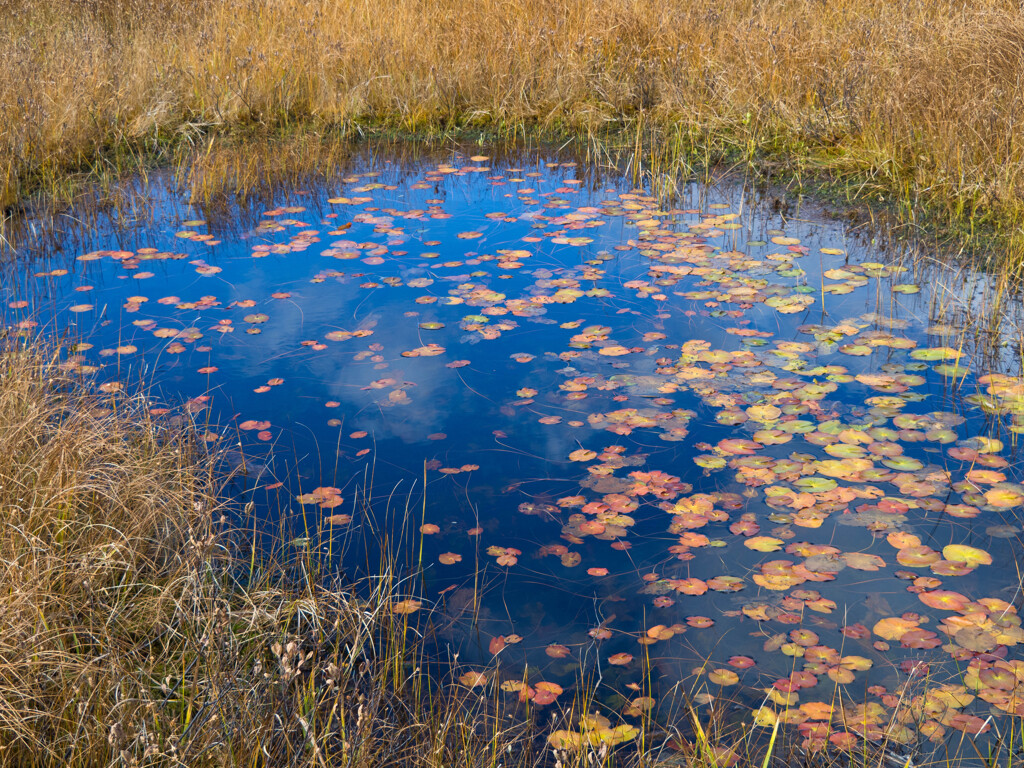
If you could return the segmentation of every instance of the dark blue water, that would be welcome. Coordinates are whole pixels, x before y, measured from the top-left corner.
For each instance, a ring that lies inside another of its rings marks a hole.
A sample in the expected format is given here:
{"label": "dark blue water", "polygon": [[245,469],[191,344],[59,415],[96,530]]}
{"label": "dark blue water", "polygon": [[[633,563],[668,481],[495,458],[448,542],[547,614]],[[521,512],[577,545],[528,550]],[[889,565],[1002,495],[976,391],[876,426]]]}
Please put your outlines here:
{"label": "dark blue water", "polygon": [[276,208],[211,212],[184,206],[173,191],[152,189],[153,218],[142,226],[80,230],[4,284],[5,322],[69,338],[65,365],[89,375],[114,398],[121,383],[146,382],[160,418],[192,418],[241,471],[233,486],[264,528],[335,558],[352,576],[403,575],[398,610],[436,605],[437,648],[516,695],[548,707],[586,679],[602,704],[630,722],[654,700],[655,711],[681,691],[700,704],[733,699],[765,725],[780,717],[814,749],[886,738],[914,749],[991,728],[1024,711],[1018,561],[1022,489],[1012,448],[1024,402],[1024,383],[997,373],[960,326],[931,319],[942,299],[933,282],[821,217],[787,220],[754,202],[741,188],[691,189],[669,205],[617,178],[597,180],[583,167],[530,156],[516,169],[454,155],[412,166],[371,161],[322,189],[283,192]]}

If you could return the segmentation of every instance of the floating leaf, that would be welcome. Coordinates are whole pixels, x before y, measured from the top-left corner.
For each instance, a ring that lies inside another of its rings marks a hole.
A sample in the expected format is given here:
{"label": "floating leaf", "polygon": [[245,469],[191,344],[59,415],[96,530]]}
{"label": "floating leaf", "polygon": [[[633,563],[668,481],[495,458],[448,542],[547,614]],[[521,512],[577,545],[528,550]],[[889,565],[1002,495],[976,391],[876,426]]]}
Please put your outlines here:
{"label": "floating leaf", "polygon": [[950,561],[963,563],[970,567],[974,567],[978,565],[990,565],[993,561],[991,555],[983,550],[960,544],[952,544],[944,547],[942,552],[945,559]]}
{"label": "floating leaf", "polygon": [[460,676],[459,681],[464,685],[471,688],[474,687],[481,687],[487,685],[489,677],[483,672],[470,671]]}
{"label": "floating leaf", "polygon": [[422,605],[420,601],[412,599],[406,599],[408,600],[398,601],[392,604],[392,611],[397,614],[405,615],[417,612],[421,609]]}
{"label": "floating leaf", "polygon": [[1016,485],[1000,483],[984,493],[984,497],[987,504],[1000,509],[1007,509],[1024,504],[1024,494]]}
{"label": "floating leaf", "polygon": [[943,610],[956,611],[960,611],[967,605],[969,601],[966,597],[959,593],[946,590],[935,590],[918,593],[918,596],[922,603],[930,607]]}
{"label": "floating leaf", "polygon": [[745,540],[744,545],[750,549],[761,552],[773,552],[782,549],[783,540],[765,536],[757,536]]}
{"label": "floating leaf", "polygon": [[887,640],[898,640],[907,632],[918,627],[917,623],[898,617],[891,617],[879,620],[873,627],[873,632]]}
{"label": "floating leaf", "polygon": [[553,644],[545,647],[545,653],[552,658],[567,658],[570,654],[570,649],[563,645],[557,644]]}
{"label": "floating leaf", "polygon": [[714,670],[708,674],[708,679],[711,683],[722,686],[730,686],[739,682],[739,677],[734,671],[722,668]]}

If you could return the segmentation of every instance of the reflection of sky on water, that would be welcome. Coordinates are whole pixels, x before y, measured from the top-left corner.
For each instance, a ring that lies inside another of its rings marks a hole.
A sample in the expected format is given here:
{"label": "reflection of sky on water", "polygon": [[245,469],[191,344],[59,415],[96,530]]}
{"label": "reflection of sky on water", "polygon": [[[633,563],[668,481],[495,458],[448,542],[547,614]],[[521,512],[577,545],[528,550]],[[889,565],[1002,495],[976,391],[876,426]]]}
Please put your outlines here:
{"label": "reflection of sky on water", "polygon": [[[792,627],[742,618],[744,606],[778,605],[783,595],[753,588],[735,594],[711,591],[658,607],[643,590],[645,573],[675,579],[751,574],[768,560],[795,556],[755,552],[740,545],[724,522],[701,529],[713,542],[690,561],[667,552],[679,536],[666,530],[672,517],[651,504],[638,509],[624,550],[591,536],[576,540],[560,528],[574,509],[530,516],[517,511],[522,502],[550,504],[582,492],[590,501],[600,496],[582,487],[588,464],[566,461],[572,451],[621,445],[642,471],[661,470],[702,491],[736,493],[731,520],[746,511],[768,517],[756,487],[748,491],[726,471],[708,474],[692,463],[702,444],[751,435],[752,430],[719,423],[713,408],[690,387],[659,394],[659,370],[675,363],[681,343],[702,338],[713,349],[763,351],[762,343],[809,340],[800,325],[857,322],[867,313],[899,320],[893,331],[929,347],[943,342],[922,332],[936,292],[893,294],[891,286],[915,276],[873,278],[848,294],[821,293],[823,274],[845,264],[885,260],[848,238],[836,222],[787,221],[747,202],[734,228],[709,238],[723,253],[770,254],[781,231],[807,249],[790,275],[769,261],[740,275],[741,280],[766,280],[814,300],[806,310],[786,315],[760,302],[731,317],[727,306],[681,295],[718,280],[727,260],[717,260],[708,274],[687,276],[653,300],[631,281],[648,281],[652,261],[635,248],[617,250],[641,231],[623,215],[599,217],[606,225],[565,231],[594,241],[578,245],[552,243],[549,220],[614,199],[629,189],[564,183],[579,173],[575,167],[548,167],[534,159],[520,171],[498,170],[422,182],[432,166],[396,168],[282,202],[306,208],[222,225],[182,225],[200,213],[177,206],[171,193],[157,190],[155,219],[142,230],[97,231],[69,250],[31,263],[32,273],[67,268],[71,274],[12,279],[4,302],[32,298],[31,314],[44,328],[74,328],[94,347],[82,356],[87,364],[105,363],[99,380],[143,374],[171,401],[207,393],[213,421],[231,444],[240,439],[254,466],[269,461],[269,473],[239,480],[265,517],[299,509],[293,497],[318,486],[341,486],[349,503],[331,511],[355,514],[350,530],[365,538],[388,524],[378,505],[408,506],[400,561],[413,564],[424,551],[424,596],[442,599],[453,619],[472,615],[474,569],[480,568],[479,634],[462,627],[448,636],[469,661],[487,661],[490,636],[516,633],[524,640],[504,655],[560,679],[598,662],[613,687],[638,679],[634,666],[605,668],[602,660],[614,652],[643,653],[636,636],[652,624],[683,625],[701,616],[715,618],[715,627],[680,626],[674,638],[646,647],[665,690],[708,656],[720,664],[737,652],[759,659],[744,678],[747,693],[786,674],[792,658],[762,650],[765,637]],[[832,613],[806,612],[801,621],[835,646],[844,642],[879,660],[867,681],[891,686],[906,678],[884,659],[922,658],[921,651],[877,653],[869,640],[842,640],[838,627],[907,611],[928,612],[893,574],[895,553],[868,530],[833,514],[819,529],[762,521],[762,536],[788,528],[792,540],[884,554],[890,567],[876,572],[846,569],[833,581],[803,584],[837,603]],[[905,525],[938,551],[953,541],[983,548],[1004,564],[1014,562],[1018,540],[988,534],[995,519],[953,520],[917,509]],[[688,434],[670,442],[646,427],[621,436],[590,427],[588,415],[622,408],[693,411]],[[545,304],[543,315],[486,314],[495,300],[445,304],[483,288],[515,300],[555,291],[568,279],[607,293]],[[712,199],[695,186],[657,226],[669,234],[739,207],[740,189],[723,189]],[[984,416],[949,393],[949,381],[923,366],[925,378],[907,412],[963,411],[962,438],[984,428]],[[853,376],[908,362],[899,348],[853,357],[822,347],[812,364],[841,365]],[[1018,583],[1011,569],[991,568],[943,587],[1016,600]],[[828,407],[851,424],[864,420],[872,390],[847,382],[828,398]],[[570,337],[595,324],[610,327],[609,339],[635,351],[615,358],[571,346]],[[187,254],[180,260],[141,261],[133,271],[108,255],[91,262],[74,261],[80,253],[144,248]],[[152,328],[199,328],[204,337],[173,355]],[[630,386],[588,390],[584,399],[568,400],[560,384],[586,376]],[[530,251],[519,269],[506,269],[477,257],[508,248]],[[253,252],[315,229],[319,240],[289,253]],[[906,455],[943,465],[944,444],[906,444]],[[582,565],[570,568],[538,548],[570,542]],[[267,419],[274,450],[234,425]],[[488,546],[519,548],[519,562],[511,568],[496,567]],[[189,303],[211,295],[218,305],[179,309],[157,301],[167,295]],[[733,373],[722,391],[753,392],[746,376]],[[543,653],[548,643],[568,644],[575,653],[563,661]],[[437,356],[402,356],[433,342],[446,348]],[[208,231],[218,245],[177,237],[174,233]],[[796,443],[767,447],[761,455],[784,459]],[[301,222],[276,233],[259,224],[272,219]],[[360,195],[372,200],[356,205],[329,203],[331,197]],[[350,504],[364,493],[379,507],[371,514]],[[373,334],[331,342],[327,333],[362,330]],[[587,632],[600,625],[613,631],[599,647]],[[766,342],[730,332],[738,328],[772,333]],[[420,541],[420,515],[441,531]],[[102,350],[131,344],[136,353],[102,357]],[[509,328],[488,340],[478,330],[503,323]],[[460,553],[461,563],[438,565],[442,552]],[[402,217],[410,210],[431,211],[449,218]],[[359,258],[335,258],[323,251],[348,252],[359,246]],[[509,178],[536,191],[515,197]],[[95,309],[70,315],[68,306],[89,302]],[[346,567],[365,568],[365,547]],[[366,262],[367,252],[383,245],[383,259]],[[821,254],[822,247],[850,250],[850,256]],[[221,270],[205,277],[195,271],[204,263]],[[246,322],[255,312],[267,315],[265,323]],[[589,575],[589,567],[608,568],[609,575]],[[233,333],[212,331],[230,319]],[[477,466],[447,476],[439,470]],[[421,493],[426,461],[426,510]],[[979,389],[968,375],[964,392]]]}

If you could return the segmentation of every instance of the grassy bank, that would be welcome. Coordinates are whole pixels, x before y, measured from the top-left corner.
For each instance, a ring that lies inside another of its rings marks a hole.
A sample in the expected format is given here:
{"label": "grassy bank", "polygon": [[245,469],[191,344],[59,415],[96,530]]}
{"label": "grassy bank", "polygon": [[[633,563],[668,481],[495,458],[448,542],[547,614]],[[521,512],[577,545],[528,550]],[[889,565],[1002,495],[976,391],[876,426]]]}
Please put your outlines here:
{"label": "grassy bank", "polygon": [[202,158],[214,137],[243,129],[286,131],[301,126],[357,135],[372,130],[434,133],[469,127],[509,138],[537,132],[630,146],[650,170],[673,172],[724,160],[778,165],[790,179],[824,179],[839,196],[882,203],[909,225],[936,227],[976,246],[993,234],[999,250],[982,254],[987,262],[1024,259],[1024,132],[1024,16],[1011,0],[892,2],[888,0],[740,0],[673,3],[637,0],[547,2],[543,0],[388,0],[384,4],[359,0],[157,0],[7,0],[0,12],[0,204],[12,205],[34,191],[59,194],[70,172],[114,173],[173,148]]}

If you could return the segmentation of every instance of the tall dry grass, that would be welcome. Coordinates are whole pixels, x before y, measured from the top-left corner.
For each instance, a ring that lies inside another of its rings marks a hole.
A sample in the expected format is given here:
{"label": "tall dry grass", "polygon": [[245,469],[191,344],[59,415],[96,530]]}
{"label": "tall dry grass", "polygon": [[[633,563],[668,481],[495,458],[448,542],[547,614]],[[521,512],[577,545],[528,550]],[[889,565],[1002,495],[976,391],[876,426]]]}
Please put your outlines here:
{"label": "tall dry grass", "polygon": [[114,172],[167,145],[208,147],[209,138],[240,128],[332,127],[357,133],[367,124],[411,132],[473,126],[512,136],[539,129],[592,138],[616,128],[637,139],[659,167],[675,169],[722,158],[779,161],[791,175],[824,174],[854,199],[867,197],[893,204],[906,222],[917,225],[926,219],[969,237],[982,229],[1003,235],[1002,244],[1018,248],[1024,213],[1024,16],[1016,0],[697,0],[669,3],[656,0],[271,0],[6,0],[0,11],[0,204],[10,205],[31,190],[58,191],[69,171]]}

